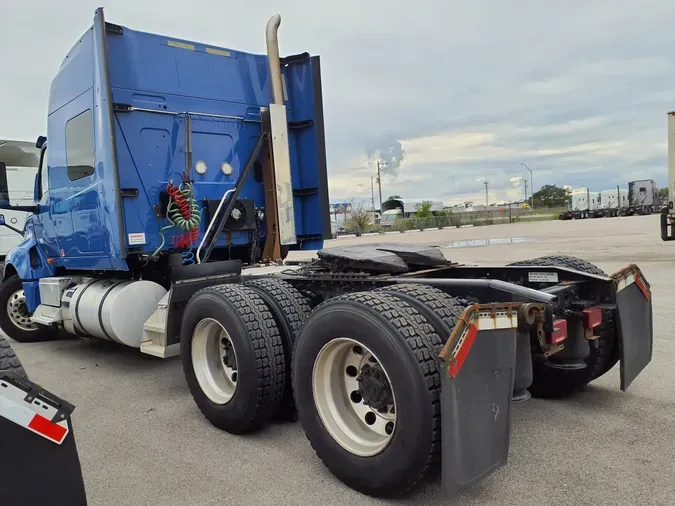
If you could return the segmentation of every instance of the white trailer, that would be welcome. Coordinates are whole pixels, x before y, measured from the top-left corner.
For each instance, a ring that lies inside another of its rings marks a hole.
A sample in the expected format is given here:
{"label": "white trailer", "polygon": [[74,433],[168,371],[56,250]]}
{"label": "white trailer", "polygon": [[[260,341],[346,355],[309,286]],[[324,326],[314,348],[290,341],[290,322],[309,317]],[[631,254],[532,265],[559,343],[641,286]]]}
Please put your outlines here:
{"label": "white trailer", "polygon": [[[7,181],[0,181],[0,200],[8,200],[13,205],[34,205],[34,193],[35,177],[38,169],[40,152],[36,147],[34,143],[22,141],[0,139],[0,163],[6,167]],[[0,227],[0,262],[4,262],[7,252],[22,240],[22,236],[6,227]],[[7,224],[17,229],[23,230],[27,215],[27,212],[5,209],[3,213]]]}

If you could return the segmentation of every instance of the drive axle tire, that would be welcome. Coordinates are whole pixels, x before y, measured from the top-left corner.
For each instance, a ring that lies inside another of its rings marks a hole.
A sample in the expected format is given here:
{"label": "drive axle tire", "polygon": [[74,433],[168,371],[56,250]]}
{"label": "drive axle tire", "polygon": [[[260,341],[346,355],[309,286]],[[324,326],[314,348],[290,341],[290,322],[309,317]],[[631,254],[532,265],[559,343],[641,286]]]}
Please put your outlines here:
{"label": "drive axle tire", "polygon": [[438,357],[442,344],[439,338],[423,316],[408,304],[384,293],[360,292],[335,298],[317,307],[308,318],[296,342],[292,369],[293,385],[299,418],[308,439],[319,457],[333,474],[350,487],[365,494],[382,497],[401,496],[410,490],[432,471],[438,469],[441,449],[440,376],[441,365]]}
{"label": "drive axle tire", "polygon": [[29,379],[19,359],[16,355],[9,342],[4,337],[0,336],[0,372],[9,372],[20,378]]}
{"label": "drive axle tire", "polygon": [[[558,398],[567,396],[581,389],[587,384],[609,371],[617,362],[619,358],[613,311],[609,310],[603,310],[603,319],[601,324],[597,329],[598,339],[589,342],[590,353],[584,360],[587,368],[572,370],[555,369],[547,366],[544,358],[540,355],[533,355],[533,382],[529,389],[533,397],[546,398]],[[558,266],[577,270],[581,272],[606,276],[604,271],[590,262],[574,257],[562,255],[542,257],[525,261],[516,262],[508,265],[516,265],[525,266],[529,265]]]}
{"label": "drive axle tire", "polygon": [[378,293],[385,293],[395,297],[411,305],[425,317],[441,339],[447,340],[455,326],[466,305],[457,299],[434,287],[419,283],[397,284],[374,290]]}
{"label": "drive axle tire", "polygon": [[32,322],[26,307],[26,300],[22,282],[18,275],[13,275],[0,284],[0,329],[9,337],[18,342],[25,343],[45,341],[53,339],[57,336],[57,331],[51,328],[40,325]]}
{"label": "drive axle tire", "polygon": [[296,416],[290,373],[291,369],[291,362],[294,344],[303,324],[311,312],[308,298],[288,283],[282,280],[267,278],[262,278],[243,283],[257,293],[263,300],[271,311],[280,333],[284,350],[286,375],[285,386],[281,409],[279,414],[282,419],[294,420]]}
{"label": "drive axle tire", "polygon": [[284,391],[286,375],[284,350],[278,328],[271,312],[260,296],[252,289],[239,285],[224,284],[199,290],[189,301],[185,309],[181,329],[181,354],[183,370],[192,396],[202,413],[215,426],[230,433],[244,433],[261,427],[279,409]]}

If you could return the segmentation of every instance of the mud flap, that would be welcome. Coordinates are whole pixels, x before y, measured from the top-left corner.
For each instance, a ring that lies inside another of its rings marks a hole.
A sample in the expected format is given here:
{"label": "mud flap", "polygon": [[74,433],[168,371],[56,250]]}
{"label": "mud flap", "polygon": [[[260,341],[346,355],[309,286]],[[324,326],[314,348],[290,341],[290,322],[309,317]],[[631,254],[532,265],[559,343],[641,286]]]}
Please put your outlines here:
{"label": "mud flap", "polygon": [[475,305],[466,309],[441,353],[441,358],[448,364],[442,374],[442,480],[444,492],[453,494],[482,480],[507,462],[510,438],[511,400],[515,376],[517,321],[516,304],[511,304],[499,308]]}
{"label": "mud flap", "polygon": [[616,286],[617,318],[617,329],[619,341],[621,390],[625,391],[651,360],[653,345],[653,320],[651,294],[650,287],[637,265],[631,265],[611,276]]}
{"label": "mud flap", "polygon": [[36,384],[24,379],[18,379],[6,373],[0,373],[0,505],[60,504],[83,506],[87,504],[85,489],[70,416],[74,406],[46,391]]}

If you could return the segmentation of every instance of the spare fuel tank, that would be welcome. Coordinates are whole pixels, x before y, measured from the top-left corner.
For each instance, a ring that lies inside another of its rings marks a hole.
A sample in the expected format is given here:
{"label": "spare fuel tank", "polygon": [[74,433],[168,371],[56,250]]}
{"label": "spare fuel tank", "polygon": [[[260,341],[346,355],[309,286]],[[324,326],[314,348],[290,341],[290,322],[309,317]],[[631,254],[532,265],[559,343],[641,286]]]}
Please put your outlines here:
{"label": "spare fuel tank", "polygon": [[64,290],[60,305],[68,312],[69,318],[64,318],[64,325],[67,331],[80,336],[95,337],[116,342],[134,348],[140,348],[144,323],[154,312],[158,302],[167,292],[165,288],[154,282],[143,280],[138,281],[132,280],[99,279],[87,281]]}

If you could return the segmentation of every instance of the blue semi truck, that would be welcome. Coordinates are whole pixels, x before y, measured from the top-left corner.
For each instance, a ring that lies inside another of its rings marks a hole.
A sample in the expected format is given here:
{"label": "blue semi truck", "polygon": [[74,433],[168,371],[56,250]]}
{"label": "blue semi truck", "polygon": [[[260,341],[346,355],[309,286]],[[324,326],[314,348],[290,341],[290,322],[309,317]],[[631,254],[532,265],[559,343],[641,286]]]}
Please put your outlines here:
{"label": "blue semi truck", "polygon": [[[478,481],[507,462],[511,403],[531,396],[562,397],[576,391],[621,362],[621,387],[624,391],[652,358],[651,289],[637,266],[632,265],[610,276],[588,262],[565,256],[544,257],[507,266],[465,266],[448,261],[436,248],[406,244],[364,245],[323,248],[330,231],[320,60],[306,53],[280,58],[277,35],[281,17],[274,16],[266,27],[266,55],[252,55],[228,48],[141,32],[107,22],[99,8],[93,24],[73,46],[50,85],[47,137],[37,141],[41,156],[32,205],[2,207],[30,212],[21,243],[7,254],[0,291],[0,329],[21,343],[56,338],[61,333],[113,341],[161,358],[180,355],[187,384],[198,408],[213,425],[233,433],[247,433],[276,417],[297,417],[318,455],[338,478],[357,491],[378,496],[402,496],[441,467],[444,488],[451,493]],[[311,262],[284,262],[290,250],[319,251]]]}

